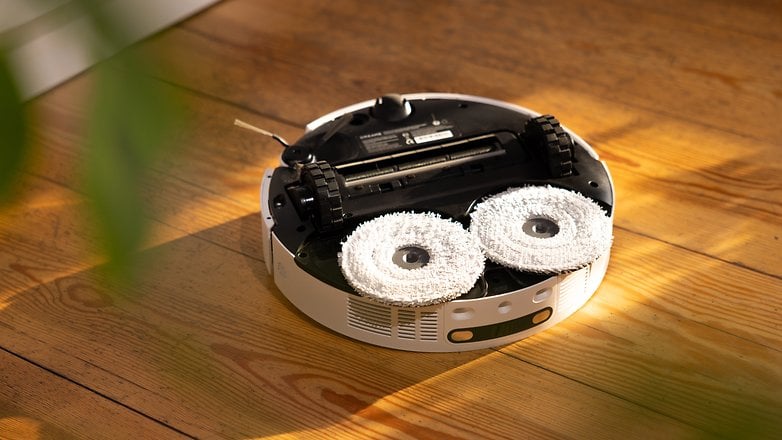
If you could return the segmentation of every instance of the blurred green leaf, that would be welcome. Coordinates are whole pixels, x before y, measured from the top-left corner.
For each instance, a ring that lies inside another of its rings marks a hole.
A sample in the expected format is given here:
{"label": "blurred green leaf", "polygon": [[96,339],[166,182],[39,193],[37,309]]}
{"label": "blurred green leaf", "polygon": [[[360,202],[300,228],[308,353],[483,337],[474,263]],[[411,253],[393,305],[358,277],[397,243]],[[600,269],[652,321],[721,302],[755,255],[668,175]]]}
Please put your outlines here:
{"label": "blurred green leaf", "polygon": [[85,190],[91,202],[95,221],[105,252],[109,259],[107,268],[112,276],[123,278],[132,277],[138,251],[146,236],[148,222],[145,213],[147,206],[141,196],[148,181],[152,164],[169,148],[169,137],[180,118],[180,112],[174,100],[165,93],[162,85],[140,73],[136,66],[142,61],[126,57],[120,57],[102,64],[97,69],[98,79],[93,91],[94,95],[87,137],[86,186]]}
{"label": "blurred green leaf", "polygon": [[14,184],[27,155],[27,120],[25,116],[25,109],[15,82],[8,59],[4,50],[0,49],[0,202],[4,202],[11,197]]}
{"label": "blurred green leaf", "polygon": [[107,9],[111,4],[105,0],[71,0],[82,8],[90,22],[100,39],[92,42],[99,58],[103,54],[113,54],[117,51],[122,49],[133,41],[126,33],[126,27],[129,23],[107,14]]}

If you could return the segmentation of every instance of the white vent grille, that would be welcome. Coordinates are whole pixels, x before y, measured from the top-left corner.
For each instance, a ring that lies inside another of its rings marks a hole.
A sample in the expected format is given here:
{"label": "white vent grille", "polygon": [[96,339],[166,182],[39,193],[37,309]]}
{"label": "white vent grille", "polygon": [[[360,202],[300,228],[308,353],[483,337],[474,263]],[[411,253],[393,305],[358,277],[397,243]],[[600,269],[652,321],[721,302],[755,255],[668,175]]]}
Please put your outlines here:
{"label": "white vent grille", "polygon": [[585,294],[588,280],[588,270],[579,270],[563,277],[559,286],[558,315],[563,316],[568,316],[574,312],[583,305],[587,298]]}
{"label": "white vent grille", "polygon": [[349,298],[347,305],[347,320],[350,327],[382,336],[394,337],[401,340],[437,341],[439,336],[438,311],[423,311],[412,309],[395,308],[359,298]]}
{"label": "white vent grille", "polygon": [[388,306],[364,301],[352,298],[348,299],[348,325],[352,327],[367,331],[373,333],[386,336],[391,336],[392,321],[391,318],[391,310]]}
{"label": "white vent grille", "polygon": [[416,337],[416,312],[413,310],[398,309],[397,330],[397,338],[414,340]]}
{"label": "white vent grille", "polygon": [[602,280],[602,278],[605,272],[608,259],[608,254],[600,257],[593,263],[589,266],[590,272],[588,277],[587,288],[588,292],[594,293],[598,287]]}
{"label": "white vent grille", "polygon": [[421,340],[432,341],[437,341],[438,337],[438,316],[437,312],[421,312],[419,324],[420,338]]}

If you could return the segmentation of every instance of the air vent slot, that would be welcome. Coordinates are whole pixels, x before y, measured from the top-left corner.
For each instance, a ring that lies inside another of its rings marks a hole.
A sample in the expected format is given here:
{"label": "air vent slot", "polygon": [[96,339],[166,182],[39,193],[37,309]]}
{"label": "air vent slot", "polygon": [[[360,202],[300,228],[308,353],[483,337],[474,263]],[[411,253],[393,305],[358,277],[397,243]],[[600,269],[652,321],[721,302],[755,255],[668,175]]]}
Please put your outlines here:
{"label": "air vent slot", "polygon": [[588,298],[585,294],[588,280],[587,271],[583,270],[579,270],[560,278],[558,305],[557,313],[561,316],[567,316],[574,312],[584,304]]}
{"label": "air vent slot", "polygon": [[397,330],[397,335],[399,339],[408,339],[412,340],[416,339],[416,312],[413,310],[398,309]]}
{"label": "air vent slot", "polygon": [[349,298],[348,303],[348,325],[352,327],[385,336],[391,336],[392,322],[392,316],[390,307],[353,298]]}
{"label": "air vent slot", "polygon": [[438,316],[437,312],[421,312],[419,324],[420,340],[431,341],[438,341]]}

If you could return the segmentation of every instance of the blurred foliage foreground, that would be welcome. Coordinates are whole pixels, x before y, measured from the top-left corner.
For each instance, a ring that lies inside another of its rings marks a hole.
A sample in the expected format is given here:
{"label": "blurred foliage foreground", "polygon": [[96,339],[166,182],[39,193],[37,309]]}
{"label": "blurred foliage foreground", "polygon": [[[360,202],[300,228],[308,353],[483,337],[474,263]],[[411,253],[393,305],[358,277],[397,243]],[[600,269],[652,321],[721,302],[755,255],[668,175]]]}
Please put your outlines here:
{"label": "blurred foliage foreground", "polygon": [[[164,90],[161,85],[143,74],[144,64],[151,61],[125,52],[107,59],[110,54],[116,54],[130,42],[121,31],[125,27],[106,14],[101,0],[74,0],[67,6],[81,8],[81,15],[88,17],[96,39],[84,42],[95,55],[94,60],[105,60],[92,69],[90,108],[82,140],[84,157],[80,162],[78,189],[89,200],[92,214],[89,226],[96,230],[100,245],[98,251],[107,259],[106,272],[114,280],[131,281],[138,256],[137,251],[146,237],[148,223],[140,190],[154,163],[170,148],[174,128],[184,122],[181,107]],[[11,49],[7,41],[0,35],[0,143],[0,215],[11,201],[19,196],[20,179],[30,165],[32,144],[29,133],[34,120],[34,107],[23,101],[19,78],[15,78],[9,55]]]}

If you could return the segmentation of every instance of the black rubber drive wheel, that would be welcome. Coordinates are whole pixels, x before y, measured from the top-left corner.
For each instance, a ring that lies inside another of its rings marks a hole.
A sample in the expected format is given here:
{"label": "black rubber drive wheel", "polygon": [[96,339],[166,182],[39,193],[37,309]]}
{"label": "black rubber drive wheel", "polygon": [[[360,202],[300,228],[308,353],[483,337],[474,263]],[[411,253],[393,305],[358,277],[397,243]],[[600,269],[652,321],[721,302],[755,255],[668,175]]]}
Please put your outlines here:
{"label": "black rubber drive wheel", "polygon": [[552,177],[563,177],[573,175],[573,142],[571,138],[562,128],[558,120],[553,115],[543,115],[526,121],[523,137],[528,146],[533,150],[533,154],[544,161]]}
{"label": "black rubber drive wheel", "polygon": [[331,230],[341,227],[343,220],[343,213],[342,200],[338,183],[336,177],[336,173],[328,163],[324,161],[320,161],[304,165],[301,170],[301,183],[310,190],[313,198],[311,209],[319,229],[324,230]]}

